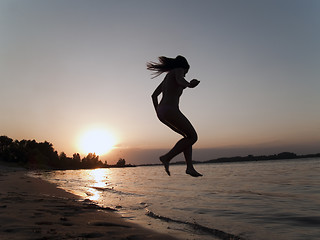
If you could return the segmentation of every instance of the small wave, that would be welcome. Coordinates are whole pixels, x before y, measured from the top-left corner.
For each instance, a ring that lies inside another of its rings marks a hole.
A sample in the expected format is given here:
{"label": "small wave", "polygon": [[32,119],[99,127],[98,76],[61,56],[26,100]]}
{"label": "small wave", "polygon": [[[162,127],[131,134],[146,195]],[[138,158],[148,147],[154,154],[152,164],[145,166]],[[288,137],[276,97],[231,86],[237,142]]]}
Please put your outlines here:
{"label": "small wave", "polygon": [[235,191],[232,193],[237,193],[243,195],[241,194],[255,195],[271,197],[282,197],[289,198],[287,197],[296,198],[299,196],[293,194],[281,193],[264,192],[261,191],[261,192],[252,191],[248,190],[238,190],[240,191]]}
{"label": "small wave", "polygon": [[306,226],[320,226],[320,217],[318,216],[309,216],[307,217],[294,217],[290,220],[293,220],[299,223],[300,224],[296,224],[299,225],[304,224]]}
{"label": "small wave", "polygon": [[311,227],[320,227],[320,216],[295,216],[291,214],[286,215],[282,214],[278,216],[279,219],[287,221],[297,226]]}
{"label": "small wave", "polygon": [[101,191],[103,191],[101,192],[105,191],[121,195],[139,196],[143,196],[135,193],[125,192],[117,190],[112,187],[113,188],[101,187],[96,187],[92,186],[90,187],[96,190]]}
{"label": "small wave", "polygon": [[163,221],[170,222],[187,225],[195,230],[203,232],[208,234],[208,233],[223,240],[246,240],[242,237],[238,236],[228,233],[224,232],[224,231],[212,228],[209,228],[201,225],[197,223],[193,223],[185,221],[178,220],[163,216],[157,214],[147,209],[147,211],[146,215],[150,217],[155,219],[159,219]]}

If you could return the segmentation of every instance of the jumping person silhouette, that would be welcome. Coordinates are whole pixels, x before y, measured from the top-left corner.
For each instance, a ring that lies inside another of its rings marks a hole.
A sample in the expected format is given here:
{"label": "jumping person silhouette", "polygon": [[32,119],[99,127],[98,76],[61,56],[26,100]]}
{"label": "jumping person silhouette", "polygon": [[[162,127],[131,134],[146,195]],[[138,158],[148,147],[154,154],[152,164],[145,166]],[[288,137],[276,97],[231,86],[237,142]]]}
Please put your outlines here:
{"label": "jumping person silhouette", "polygon": [[[195,79],[194,79],[189,82],[184,79],[190,67],[185,57],[179,55],[175,58],[170,58],[162,56],[158,58],[160,63],[151,62],[147,63],[147,69],[155,72],[155,78],[165,72],[167,73],[164,79],[161,83],[155,90],[152,95],[152,101],[158,117],[160,121],[177,133],[183,136],[168,153],[160,157],[160,160],[164,166],[167,173],[170,177],[169,164],[174,157],[183,152],[187,166],[186,173],[194,177],[203,176],[195,170],[192,161],[192,145],[197,141],[198,137],[194,128],[190,122],[179,109],[179,100],[185,88],[194,88],[201,82]],[[162,97],[160,103],[158,103],[158,97],[162,92]]]}

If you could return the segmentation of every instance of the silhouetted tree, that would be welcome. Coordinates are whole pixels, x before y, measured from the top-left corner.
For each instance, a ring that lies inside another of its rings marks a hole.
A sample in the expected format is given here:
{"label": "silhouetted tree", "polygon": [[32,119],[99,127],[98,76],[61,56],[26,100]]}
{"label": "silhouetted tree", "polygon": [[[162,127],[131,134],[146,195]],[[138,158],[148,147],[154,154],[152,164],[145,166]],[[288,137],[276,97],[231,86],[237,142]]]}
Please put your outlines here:
{"label": "silhouetted tree", "polygon": [[0,160],[7,161],[12,161],[11,150],[11,148],[10,150],[13,141],[12,139],[6,136],[0,136]]}
{"label": "silhouetted tree", "polygon": [[119,167],[125,166],[126,162],[125,159],[120,158],[117,163],[116,166],[121,166]]}
{"label": "silhouetted tree", "polygon": [[79,162],[80,163],[81,162],[81,158],[79,153],[74,153],[73,155],[73,159],[75,162]]}
{"label": "silhouetted tree", "polygon": [[63,152],[61,152],[59,156],[60,161],[65,161],[67,159],[67,155]]}
{"label": "silhouetted tree", "polygon": [[82,159],[82,167],[85,168],[96,168],[104,166],[102,165],[104,164],[100,161],[99,160],[99,156],[98,156],[94,153],[89,153],[86,157]]}
{"label": "silhouetted tree", "polygon": [[6,136],[0,136],[0,153],[1,153],[12,144],[13,140],[10,138]]}

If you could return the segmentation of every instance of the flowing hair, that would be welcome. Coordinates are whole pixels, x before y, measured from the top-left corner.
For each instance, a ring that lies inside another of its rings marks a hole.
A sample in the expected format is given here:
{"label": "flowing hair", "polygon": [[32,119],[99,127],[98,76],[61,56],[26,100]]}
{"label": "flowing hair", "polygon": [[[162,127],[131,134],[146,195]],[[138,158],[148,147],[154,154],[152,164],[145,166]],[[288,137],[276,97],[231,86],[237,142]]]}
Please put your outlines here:
{"label": "flowing hair", "polygon": [[159,63],[153,62],[148,62],[147,65],[147,69],[153,71],[155,76],[151,78],[154,78],[160,75],[165,72],[167,72],[173,69],[178,68],[183,68],[189,70],[190,67],[185,57],[179,55],[175,58],[170,58],[163,56],[161,56],[157,59],[159,59]]}

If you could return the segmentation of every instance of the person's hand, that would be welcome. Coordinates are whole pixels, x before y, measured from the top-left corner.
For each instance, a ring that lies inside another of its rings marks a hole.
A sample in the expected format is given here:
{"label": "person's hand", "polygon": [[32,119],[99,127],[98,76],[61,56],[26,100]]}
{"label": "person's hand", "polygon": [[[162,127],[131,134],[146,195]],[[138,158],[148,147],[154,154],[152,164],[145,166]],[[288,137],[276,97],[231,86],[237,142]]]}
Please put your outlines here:
{"label": "person's hand", "polygon": [[193,88],[195,87],[201,82],[196,79],[194,79],[190,81],[190,86],[188,87]]}

